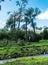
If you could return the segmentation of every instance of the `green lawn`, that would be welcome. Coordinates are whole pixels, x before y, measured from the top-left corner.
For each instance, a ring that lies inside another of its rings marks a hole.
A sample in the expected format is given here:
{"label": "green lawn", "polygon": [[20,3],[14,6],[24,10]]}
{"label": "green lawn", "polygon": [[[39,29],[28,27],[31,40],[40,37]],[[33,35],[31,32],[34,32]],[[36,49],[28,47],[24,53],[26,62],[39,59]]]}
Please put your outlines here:
{"label": "green lawn", "polygon": [[24,57],[16,59],[16,61],[5,63],[7,64],[2,64],[5,65],[48,65],[48,57],[34,56],[36,57]]}

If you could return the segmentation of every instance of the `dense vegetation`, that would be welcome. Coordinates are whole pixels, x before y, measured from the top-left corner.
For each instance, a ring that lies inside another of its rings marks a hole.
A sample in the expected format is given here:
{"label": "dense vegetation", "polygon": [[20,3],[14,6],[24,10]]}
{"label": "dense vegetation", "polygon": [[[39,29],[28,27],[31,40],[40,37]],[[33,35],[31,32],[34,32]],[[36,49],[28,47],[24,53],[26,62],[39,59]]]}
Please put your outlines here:
{"label": "dense vegetation", "polygon": [[0,31],[0,41],[4,39],[9,40],[7,41],[11,40],[9,41],[13,41],[17,42],[19,39],[24,41],[31,42],[38,42],[43,39],[43,40],[47,40],[48,38],[48,30],[46,29],[42,30],[44,31],[40,33],[35,33],[34,35],[34,32],[29,30],[27,32],[27,40],[26,37],[26,31],[20,30],[16,30],[15,32],[9,31],[5,31],[7,30],[3,29],[1,30]]}
{"label": "dense vegetation", "polygon": [[[13,41],[12,42],[10,41],[7,46],[0,47],[0,59],[18,58],[18,57],[35,56],[35,55],[40,55],[40,54],[48,54],[48,40],[45,40],[46,41],[43,40],[39,42],[31,42],[29,43],[29,42],[25,42],[24,43],[22,41],[19,41],[18,43],[15,42],[15,41]],[[4,44],[4,42],[3,41],[1,41],[2,44]],[[20,44],[20,45],[17,45],[17,44]],[[21,45],[24,44],[24,46]],[[6,42],[5,42],[6,43]]]}
{"label": "dense vegetation", "polygon": [[[15,11],[10,15],[11,12],[8,12],[8,16],[9,14],[10,16],[7,21],[5,27],[2,29],[0,29],[0,60],[4,59],[8,59],[22,57],[24,58],[15,59],[17,60],[13,62],[10,62],[2,65],[48,65],[48,57],[42,57],[44,58],[38,57],[36,55],[44,54],[48,54],[48,27],[45,27],[42,32],[42,28],[40,27],[39,29],[36,25],[36,22],[33,21],[36,20],[36,16],[40,14],[41,12],[39,8],[33,8],[31,7],[27,8],[28,2],[28,0],[18,0],[20,1],[16,1],[16,5],[18,9],[19,10]],[[27,58],[25,57],[28,56],[26,57],[31,56],[35,56],[37,57],[35,57],[29,58],[31,57]],[[0,3],[5,1],[6,0],[1,0]],[[39,34],[37,31],[36,33],[36,30],[40,30]],[[0,6],[0,11],[1,9],[1,4]],[[30,28],[31,26],[31,30]]]}

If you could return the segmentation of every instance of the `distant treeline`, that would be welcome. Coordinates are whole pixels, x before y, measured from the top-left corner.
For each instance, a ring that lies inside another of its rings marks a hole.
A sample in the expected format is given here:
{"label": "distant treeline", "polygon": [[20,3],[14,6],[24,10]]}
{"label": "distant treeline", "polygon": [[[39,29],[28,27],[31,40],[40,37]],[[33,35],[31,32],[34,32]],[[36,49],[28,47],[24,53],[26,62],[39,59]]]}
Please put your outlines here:
{"label": "distant treeline", "polygon": [[3,29],[1,30],[0,31],[0,40],[7,39],[8,40],[12,40],[17,42],[19,40],[17,39],[24,40],[30,42],[38,42],[39,40],[46,39],[44,40],[48,39],[48,30],[46,29],[42,30],[44,31],[42,32],[38,34],[39,33],[34,33],[34,32],[29,30],[28,32],[27,30],[27,39],[26,36],[26,31],[20,30],[16,30],[15,32],[9,31],[7,31]]}

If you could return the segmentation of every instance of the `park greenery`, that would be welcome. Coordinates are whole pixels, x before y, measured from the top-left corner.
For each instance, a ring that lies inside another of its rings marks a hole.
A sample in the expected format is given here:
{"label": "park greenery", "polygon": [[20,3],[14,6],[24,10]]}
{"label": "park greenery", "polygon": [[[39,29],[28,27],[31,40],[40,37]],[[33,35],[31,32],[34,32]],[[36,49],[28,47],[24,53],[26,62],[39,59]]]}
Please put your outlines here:
{"label": "park greenery", "polygon": [[[8,62],[8,63],[3,64],[3,65],[48,65],[48,57],[40,57],[40,56],[35,56],[35,57],[28,57],[28,58],[27,57],[19,58],[12,62]],[[1,65],[2,65],[2,64]]]}
{"label": "park greenery", "polygon": [[[5,45],[2,47],[0,47],[0,60],[7,59],[16,58],[20,57],[24,57],[28,56],[26,57],[30,56],[34,56],[44,54],[48,54],[48,40],[44,40],[46,41],[42,40],[39,42],[35,42],[37,43],[33,42],[28,43],[26,42],[18,41],[18,43],[13,42],[15,41],[10,42],[12,41],[8,42],[8,44],[9,45],[5,46],[7,44],[3,44]],[[5,41],[5,39],[4,42],[2,41],[1,40],[2,44],[6,42]],[[25,46],[22,46],[23,42]]]}
{"label": "park greenery", "polygon": [[[39,8],[33,8],[31,7],[27,8],[28,2],[28,0],[20,0],[22,1],[18,0],[20,1],[16,1],[16,5],[18,8],[18,10],[13,12],[14,13],[10,14],[11,12],[6,13],[9,15],[10,15],[10,16],[7,21],[6,24],[3,29],[0,29],[0,60],[7,59],[15,58],[22,57],[24,58],[15,59],[17,60],[13,62],[10,62],[2,65],[48,65],[48,57],[45,57],[41,58],[43,57],[39,57],[36,55],[47,54],[48,54],[48,27],[44,27],[43,31],[41,31],[42,29],[42,27],[38,28],[37,26],[37,22],[35,22],[36,20],[36,16],[40,14],[41,12]],[[29,57],[32,56],[36,56],[33,58],[26,58],[29,56]],[[1,0],[0,3],[5,1],[6,0]],[[36,33],[36,30],[40,30],[39,34],[37,31]],[[1,9],[1,4],[0,6],[0,11]],[[12,0],[8,0],[10,1]],[[31,30],[30,28],[31,26]]]}

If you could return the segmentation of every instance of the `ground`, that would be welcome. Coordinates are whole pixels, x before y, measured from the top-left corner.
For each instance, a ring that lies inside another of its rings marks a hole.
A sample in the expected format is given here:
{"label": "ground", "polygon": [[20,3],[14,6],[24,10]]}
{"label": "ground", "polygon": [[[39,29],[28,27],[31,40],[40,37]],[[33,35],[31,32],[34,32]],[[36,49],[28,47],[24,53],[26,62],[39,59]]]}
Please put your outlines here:
{"label": "ground", "polygon": [[[45,56],[41,57],[43,56],[38,56],[36,55],[45,54],[43,53],[47,54],[48,52],[48,40],[42,40],[38,42],[31,42],[28,44],[24,46],[15,46],[17,45],[8,46],[0,47],[0,60],[5,59],[15,58],[16,56],[16,61],[12,62],[8,62],[8,63],[2,65],[48,65],[48,56],[44,57]],[[20,58],[17,57],[22,57]],[[31,56],[31,57],[30,58],[30,56]],[[33,56],[34,56],[34,57],[33,58]]]}

